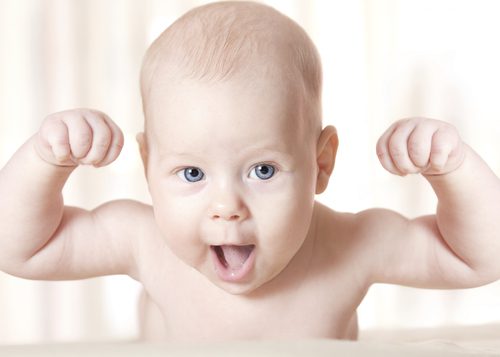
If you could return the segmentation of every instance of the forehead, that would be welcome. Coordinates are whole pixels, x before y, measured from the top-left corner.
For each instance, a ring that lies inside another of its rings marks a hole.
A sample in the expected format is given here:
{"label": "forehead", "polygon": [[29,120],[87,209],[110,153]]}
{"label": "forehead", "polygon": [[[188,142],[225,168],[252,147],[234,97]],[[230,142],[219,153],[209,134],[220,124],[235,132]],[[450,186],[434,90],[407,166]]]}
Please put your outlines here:
{"label": "forehead", "polygon": [[290,148],[304,135],[304,121],[302,117],[302,99],[299,90],[289,83],[285,85],[269,78],[261,78],[252,81],[240,78],[211,83],[185,79],[173,81],[165,85],[156,85],[149,98],[148,125],[148,133],[157,148],[167,150],[180,148],[187,150],[202,143],[215,144],[219,147],[236,148],[245,146],[254,141],[281,146],[285,149]]}

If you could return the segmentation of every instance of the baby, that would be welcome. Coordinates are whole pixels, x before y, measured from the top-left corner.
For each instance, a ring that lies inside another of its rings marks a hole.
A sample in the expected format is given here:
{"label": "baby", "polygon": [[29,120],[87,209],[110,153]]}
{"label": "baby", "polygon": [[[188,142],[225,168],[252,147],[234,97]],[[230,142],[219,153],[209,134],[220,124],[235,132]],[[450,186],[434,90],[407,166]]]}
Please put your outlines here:
{"label": "baby", "polygon": [[397,121],[380,138],[376,150],[383,167],[397,175],[420,173],[431,184],[439,200],[436,214],[410,220],[390,210],[372,209],[355,214],[337,212],[314,201],[315,194],[325,191],[335,163],[338,141],[335,127],[321,125],[321,70],[319,57],[311,40],[296,23],[268,6],[246,2],[221,2],[195,8],[176,21],[152,45],[145,57],[140,79],[146,128],[137,136],[153,206],[129,200],[112,201],[90,211],[64,205],[61,191],[70,174],[80,165],[105,166],[117,158],[124,140],[121,131],[104,113],[83,108],[48,115],[38,132],[25,143],[0,172],[0,268],[7,273],[30,279],[78,279],[111,274],[126,274],[141,282],[145,289],[141,300],[142,336],[145,340],[203,341],[272,338],[357,338],[357,308],[372,283],[391,283],[430,288],[462,288],[479,286],[500,279],[500,219],[500,181],[479,156],[461,140],[454,127],[441,121],[419,118]]}

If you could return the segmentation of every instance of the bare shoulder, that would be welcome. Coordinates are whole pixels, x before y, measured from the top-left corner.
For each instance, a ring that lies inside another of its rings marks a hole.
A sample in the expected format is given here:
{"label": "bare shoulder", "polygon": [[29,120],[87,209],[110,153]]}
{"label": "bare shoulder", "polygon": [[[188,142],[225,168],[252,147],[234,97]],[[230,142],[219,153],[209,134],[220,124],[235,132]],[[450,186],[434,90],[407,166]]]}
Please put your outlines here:
{"label": "bare shoulder", "polygon": [[441,235],[435,215],[428,215],[409,219],[394,211],[376,208],[367,210],[354,214],[339,213],[323,208],[321,216],[322,228],[321,233],[326,243],[325,247],[353,271],[369,285],[375,283],[387,283],[404,285],[423,288],[465,288],[477,286],[491,281],[486,277],[478,276],[450,247]]}
{"label": "bare shoulder", "polygon": [[138,201],[125,199],[106,202],[92,211],[93,219],[95,222],[108,237],[113,237],[110,242],[114,242],[113,247],[114,252],[123,250],[128,253],[122,255],[128,262],[128,269],[126,273],[135,279],[139,281],[141,254],[144,244],[151,237],[157,234],[152,206]]}
{"label": "bare shoulder", "polygon": [[159,229],[154,216],[153,208],[151,205],[131,200],[118,200],[106,203],[98,208],[99,214],[103,216],[103,221],[107,222],[110,228],[120,226],[119,240],[131,249],[130,260],[133,261],[132,268],[128,271],[128,275],[139,281],[146,286],[154,286],[158,280],[164,279],[161,274],[166,270],[172,269],[172,264],[178,261],[167,245]]}
{"label": "bare shoulder", "polygon": [[317,208],[318,224],[321,228],[321,235],[330,242],[337,244],[342,241],[345,244],[362,244],[366,245],[380,236],[387,236],[391,231],[395,231],[397,227],[404,226],[408,221],[405,217],[391,210],[375,208],[362,211],[358,213],[348,213],[335,211],[326,206],[317,203]]}
{"label": "bare shoulder", "polygon": [[356,224],[358,234],[362,237],[370,240],[374,238],[379,239],[380,236],[389,236],[395,233],[401,229],[409,228],[409,220],[399,213],[388,209],[376,208],[371,208],[355,214],[355,226]]}
{"label": "bare shoulder", "polygon": [[125,239],[131,241],[129,245],[132,249],[132,258],[134,262],[134,269],[129,275],[144,284],[156,284],[155,279],[174,262],[178,262],[178,259],[167,245],[155,219],[153,208],[151,205],[131,200],[120,200],[107,203],[99,208],[103,212],[109,211],[107,220],[112,227],[122,223],[123,235],[130,237]]}
{"label": "bare shoulder", "polygon": [[377,280],[378,270],[390,249],[392,237],[405,226],[407,220],[398,213],[385,209],[370,209],[356,213],[337,212],[323,205],[318,204],[317,210],[318,214],[318,231],[321,238],[323,247],[327,250],[329,255],[340,262],[352,273],[356,273],[359,280],[368,285]]}
{"label": "bare shoulder", "polygon": [[368,263],[366,259],[361,259],[366,243],[362,234],[360,234],[359,219],[356,214],[344,212],[339,212],[319,203],[316,203],[315,212],[317,244],[320,248],[317,253],[321,256],[325,257],[325,266],[334,273],[333,276],[338,276],[340,272],[344,272],[348,275],[354,278],[356,276],[361,285],[365,285],[366,280],[365,276],[368,269]]}
{"label": "bare shoulder", "polygon": [[116,232],[123,239],[130,240],[132,248],[136,248],[137,237],[148,236],[155,233],[155,224],[152,206],[133,200],[116,200],[105,203],[97,208],[93,211],[94,220],[105,229],[109,228],[111,235],[111,231]]}
{"label": "bare shoulder", "polygon": [[120,224],[128,229],[133,228],[133,230],[147,228],[154,220],[152,206],[144,203],[132,200],[123,199],[121,200],[116,200],[107,202],[96,208],[94,212],[97,218],[103,217],[107,221],[111,222],[114,224]]}

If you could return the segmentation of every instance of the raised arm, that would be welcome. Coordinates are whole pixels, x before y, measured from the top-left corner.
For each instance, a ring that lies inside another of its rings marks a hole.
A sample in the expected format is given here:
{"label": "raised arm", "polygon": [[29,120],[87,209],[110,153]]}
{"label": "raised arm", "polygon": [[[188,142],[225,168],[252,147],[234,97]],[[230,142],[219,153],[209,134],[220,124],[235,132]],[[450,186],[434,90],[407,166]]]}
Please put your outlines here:
{"label": "raised arm", "polygon": [[39,131],[20,148],[0,172],[0,269],[8,273],[26,278],[43,279],[75,279],[104,274],[127,273],[132,248],[112,230],[120,226],[119,220],[131,210],[130,204],[123,202],[106,204],[92,211],[71,207],[65,207],[61,191],[68,177],[78,165],[104,166],[115,160],[123,147],[123,136],[119,128],[104,113],[86,109],[77,109],[49,115],[44,121]]}
{"label": "raised arm", "polygon": [[[438,199],[438,205],[436,215],[408,220],[394,213],[379,211],[377,214],[389,229],[389,252],[386,267],[382,269],[381,280],[410,285],[436,287],[468,287],[482,285],[500,278],[500,261],[498,257],[500,250],[500,181],[484,161],[467,145],[463,143],[454,127],[441,121],[419,118],[398,121],[386,131],[377,144],[377,152],[382,165],[390,172],[399,175],[421,173],[433,187]],[[380,230],[385,232],[386,228]]]}

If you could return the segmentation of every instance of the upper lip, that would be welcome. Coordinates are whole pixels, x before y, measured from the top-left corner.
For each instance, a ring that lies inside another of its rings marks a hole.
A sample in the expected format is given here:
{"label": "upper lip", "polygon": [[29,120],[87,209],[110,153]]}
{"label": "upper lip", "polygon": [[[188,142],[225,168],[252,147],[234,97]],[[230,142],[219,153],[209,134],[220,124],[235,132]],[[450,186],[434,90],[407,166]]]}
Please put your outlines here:
{"label": "upper lip", "polygon": [[255,244],[254,236],[251,231],[241,226],[233,226],[221,227],[209,226],[204,230],[202,234],[204,239],[202,240],[207,244],[212,246],[231,245],[239,246]]}
{"label": "upper lip", "polygon": [[256,245],[252,243],[237,243],[225,242],[221,244],[210,244],[210,247],[215,248],[213,247],[230,246],[251,246],[255,247]]}
{"label": "upper lip", "polygon": [[[255,241],[248,239],[245,235],[241,235],[230,237],[229,238],[227,234],[222,237],[218,236],[223,239],[207,239],[206,241],[208,245],[212,246],[216,246],[231,245],[238,246],[255,245]],[[217,234],[213,236],[217,237]]]}

